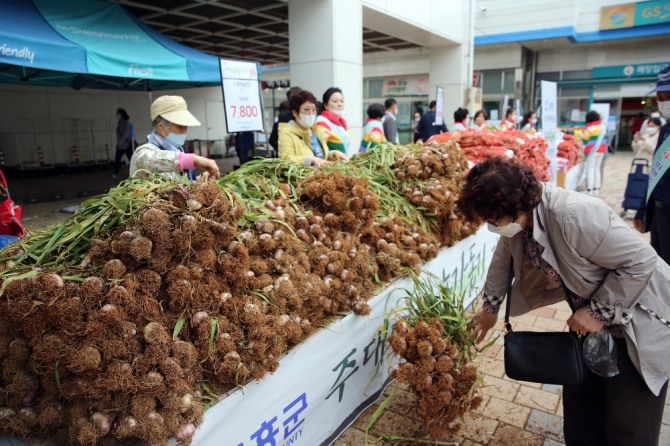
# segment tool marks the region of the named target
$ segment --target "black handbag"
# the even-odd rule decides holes
[[[505,322],[506,333],[504,337],[504,363],[506,376],[515,380],[558,385],[573,385],[583,383],[587,376],[587,367],[583,358],[581,342],[573,332],[540,332],[524,331],[514,332],[509,321],[510,305],[512,291],[513,267],[510,263],[510,274],[508,283]],[[568,297],[568,302],[574,311]]]

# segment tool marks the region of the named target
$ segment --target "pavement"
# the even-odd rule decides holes
[[[413,412],[414,397],[402,386],[398,387],[392,399],[380,417],[372,424],[373,415],[392,390],[392,385],[377,403],[365,411],[333,446],[361,446],[365,444],[365,430],[369,432],[368,443],[378,445],[418,445],[423,444],[473,446],[489,445],[498,446],[558,446],[564,444],[562,430],[562,386],[517,382],[506,377],[504,373],[502,327],[502,315],[497,325],[489,334],[489,338],[498,337],[494,344],[477,359],[483,378],[483,405],[465,417],[463,430],[456,436],[438,441],[426,441],[421,422]],[[127,173],[127,167],[119,179],[110,179],[111,171],[68,174],[61,176],[30,179],[20,178],[10,180],[10,191],[20,200],[32,196],[62,196],[57,200],[42,200],[24,204],[23,221],[28,229],[35,229],[64,221],[70,214],[58,211],[69,206],[78,205],[85,197],[80,194],[115,186]],[[631,152],[619,152],[606,158],[601,198],[618,213],[622,212],[621,204],[633,155]],[[557,331],[567,330],[566,321],[571,313],[566,303],[558,303],[512,319],[512,325],[516,330]],[[670,446],[670,412],[666,406],[660,446]],[[231,171],[237,161],[236,157],[218,160],[222,173]],[[625,220],[632,225],[632,211]],[[649,235],[641,235],[647,242]],[[390,434],[395,440],[388,440]]]

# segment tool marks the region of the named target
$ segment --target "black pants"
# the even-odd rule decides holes
[[[648,205],[652,205],[656,206],[653,214],[651,229],[651,246],[655,249],[657,253],[665,262],[670,264],[670,233],[668,230],[670,222],[670,204],[663,203],[663,207],[658,207],[652,199]]]
[[[652,393],[630,360],[626,350],[625,341],[617,339],[619,375],[611,378],[602,378],[589,372],[589,377],[584,384],[563,387],[564,420],[564,431],[566,446],[658,446],[659,437],[668,383],[666,382],[658,397]]]
[[[124,153],[127,157],[129,163],[133,153],[132,147],[128,147],[125,149],[117,149],[116,151],[113,172],[114,175],[118,175],[120,170],[121,162]]]

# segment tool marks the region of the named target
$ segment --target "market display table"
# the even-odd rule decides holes
[[[386,386],[394,359],[386,341],[388,322],[394,310],[402,308],[405,290],[412,290],[413,284],[409,278],[403,278],[395,281],[368,302],[373,310],[368,316],[358,316],[352,313],[323,328],[282,357],[277,371],[261,380],[231,391],[207,411],[203,422],[197,429],[192,444],[200,446],[301,446],[330,445],[368,407],[378,399]],[[436,275],[459,296],[465,296],[465,304],[470,305],[481,291],[498,236],[482,227],[477,233],[448,248],[442,249],[436,258],[425,264],[422,269]],[[26,443],[13,439],[0,437],[0,446],[20,446]],[[43,443],[27,442],[31,446]]]

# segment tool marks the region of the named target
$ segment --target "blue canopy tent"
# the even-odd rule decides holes
[[[142,90],[153,90],[215,85],[220,83],[218,58],[178,44],[149,27],[130,14],[120,5],[97,0],[0,0],[0,82],[50,86],[67,86],[78,90],[82,88]]]

